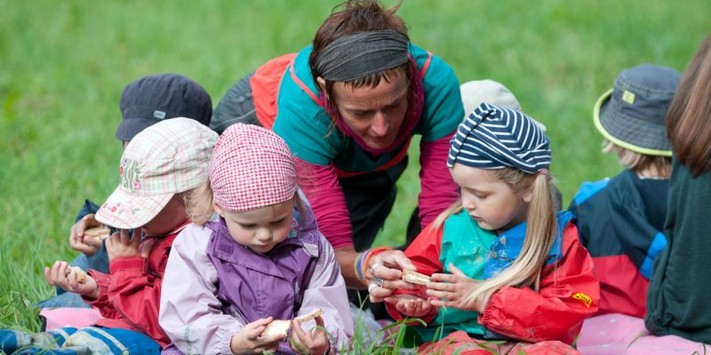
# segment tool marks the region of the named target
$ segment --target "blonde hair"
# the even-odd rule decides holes
[[[213,193],[208,178],[204,182],[192,190],[185,196],[186,206],[186,211],[192,223],[202,225],[208,222],[212,217],[215,212],[213,205]],[[299,224],[302,224],[305,220],[305,209],[298,195],[298,189],[293,197],[299,213]]]
[[[187,213],[191,221],[196,224],[202,225],[208,221],[215,212],[213,206],[213,193],[210,184],[209,179],[205,179],[205,181],[192,190],[190,192],[186,197],[186,207]]]
[[[466,297],[466,301],[473,301],[485,305],[489,300],[492,294],[501,288],[507,286],[522,287],[533,286],[534,290],[539,291],[541,273],[558,232],[555,212],[557,208],[554,185],[552,179],[543,173],[529,174],[514,168],[505,168],[494,170],[488,170],[494,177],[507,183],[514,191],[517,196],[521,197],[528,192],[532,192],[532,198],[528,207],[527,218],[528,224],[526,230],[525,239],[520,253],[510,266],[493,277],[478,283]],[[435,219],[434,225],[439,228],[448,217],[463,210],[462,202],[461,198]]]
[[[672,162],[671,157],[645,155],[619,146],[608,140],[604,140],[602,151],[604,153],[613,153],[617,155],[619,163],[638,174],[646,170],[648,170],[661,177],[671,177],[671,172]]]

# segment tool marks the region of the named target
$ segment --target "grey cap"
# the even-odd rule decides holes
[[[460,90],[465,112],[465,118],[476,108],[483,102],[516,110],[522,111],[520,104],[514,94],[506,86],[499,82],[487,79],[466,82],[460,85]],[[528,116],[535,123],[545,132],[547,127],[540,122]]]
[[[613,143],[622,147],[641,154],[655,156],[672,156],[672,151],[665,124],[665,117],[679,82],[681,75],[677,70],[669,67],[650,64],[643,64],[622,71],[615,80],[613,89],[609,90],[600,97],[594,107],[593,117],[596,127],[605,138]]]
[[[123,120],[116,130],[116,137],[122,141],[129,141],[138,133],[150,126],[165,119],[180,117],[187,117],[208,126],[212,115],[212,103],[209,95],[204,88],[187,77],[177,74],[170,73],[144,76],[128,84],[123,91],[120,101],[120,108]]]

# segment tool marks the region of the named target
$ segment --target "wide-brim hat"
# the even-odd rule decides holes
[[[665,122],[666,114],[679,82],[681,74],[673,68],[648,64],[644,64],[623,71],[617,76],[613,88],[604,93],[596,102],[593,111],[593,118],[596,127],[607,140],[621,147],[641,154],[653,156],[672,156],[671,144],[668,138]]]

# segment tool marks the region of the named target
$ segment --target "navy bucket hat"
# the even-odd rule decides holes
[[[671,156],[672,152],[665,125],[665,117],[681,76],[675,69],[663,66],[648,64],[643,64],[622,71],[615,80],[613,88],[602,95],[596,102],[593,113],[595,126],[606,139],[621,147],[641,154],[655,156]]]

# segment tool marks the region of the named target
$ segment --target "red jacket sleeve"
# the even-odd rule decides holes
[[[428,275],[432,275],[433,273],[442,272],[443,267],[440,261],[441,245],[443,227],[435,228],[431,225],[421,232],[405,250],[405,254],[410,260],[416,268],[418,272]],[[395,309],[393,304],[385,303],[388,314],[396,321],[407,318]],[[418,288],[411,290],[396,290],[393,294],[411,294],[423,298],[427,298],[423,288]],[[438,309],[434,309],[433,313],[421,319],[428,323],[436,317]]]
[[[534,342],[549,340],[558,340],[571,345],[581,328],[583,320],[597,311],[600,294],[599,283],[593,272],[592,260],[586,249],[580,244],[576,227],[571,222],[564,231],[563,244],[563,258],[556,264],[545,268],[542,275],[540,290],[537,292],[530,288],[505,287],[493,294],[478,322],[491,330],[500,334],[514,338]]]
[[[111,283],[111,275],[99,272],[95,270],[88,270],[88,274],[96,281],[99,291],[99,297],[95,300],[93,300],[82,297],[89,304],[98,309],[103,317],[110,318],[117,318],[117,313],[114,307],[110,304],[108,294],[109,286]]]
[[[172,235],[161,239],[152,248],[149,258],[137,257],[116,258],[110,261],[110,273],[107,286],[101,287],[105,280],[100,283],[100,296],[92,305],[98,307],[105,318],[119,321],[145,334],[160,343],[164,347],[170,342],[158,322],[158,318],[162,281],[171,245],[176,235]],[[104,323],[109,326],[118,323]]]
[[[421,143],[420,163],[421,167],[420,173],[421,187],[421,192],[418,199],[419,213],[420,222],[423,229],[436,219],[436,217],[453,203],[459,196],[458,188],[452,178],[446,163],[450,146],[450,140],[454,134],[450,134],[435,141]]]

